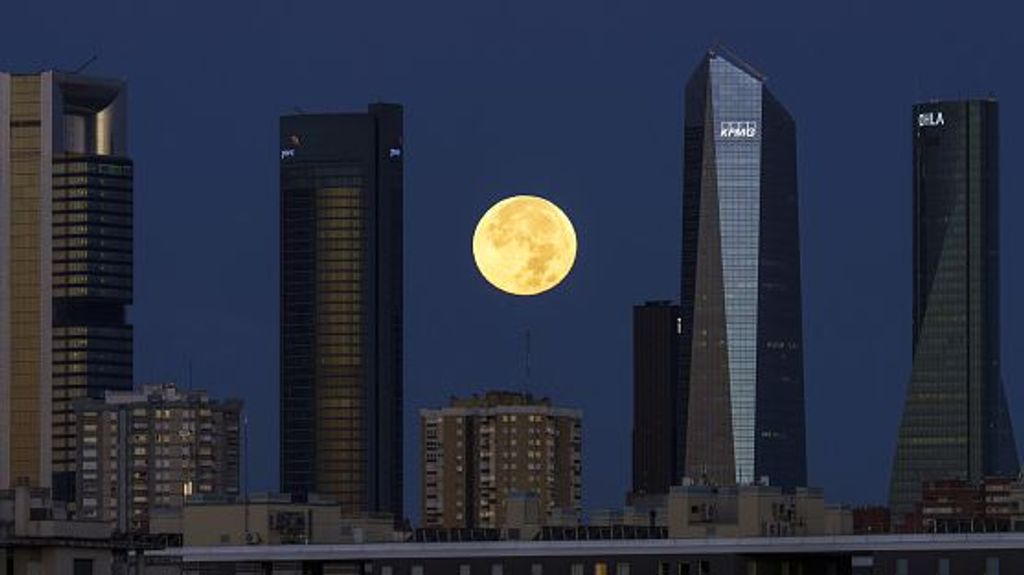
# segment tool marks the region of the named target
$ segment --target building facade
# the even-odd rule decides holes
[[[422,521],[425,527],[465,528],[495,528],[504,526],[509,499],[522,494],[535,494],[545,518],[566,508],[579,515],[582,492],[582,416],[580,411],[554,407],[548,399],[536,399],[532,395],[508,392],[489,392],[484,395],[463,399],[453,398],[447,408],[421,410]]]
[[[216,573],[220,575],[248,574],[255,572],[315,572],[347,574],[376,573],[387,575],[745,575],[779,574],[832,575],[1011,575],[1024,572],[1024,535],[1018,533],[1002,534],[932,535],[926,537],[880,536],[788,537],[644,540],[515,541],[308,546],[304,545],[173,548],[147,553],[147,575]],[[180,571],[160,570],[175,560]]]
[[[403,216],[403,109],[396,104],[373,104],[366,113],[338,114],[303,114],[280,118],[281,266],[281,383],[280,387],[281,491],[298,495],[317,493],[336,499],[345,513],[390,513],[399,521],[403,516],[402,418]]]
[[[695,481],[717,485],[764,483],[786,487],[805,486],[806,470],[800,260],[795,128],[790,114],[765,86],[763,76],[726,51],[715,49],[704,58],[687,84],[685,109],[680,373],[687,398],[685,474]]]
[[[679,367],[679,341],[681,323],[679,306],[661,300],[633,307],[633,375],[634,379],[633,430],[633,495],[667,494],[671,486],[680,482],[684,474],[686,426],[686,396],[680,388]]]
[[[107,392],[104,400],[80,399],[74,404],[80,444],[77,453],[78,478],[77,499],[78,516],[84,520],[106,521],[120,533],[150,533],[151,511],[156,508],[180,508],[193,496],[237,496],[240,492],[242,405],[240,400],[213,401],[206,392],[180,390],[173,384],[145,385],[134,392]]]
[[[890,484],[890,503],[896,524],[919,502],[923,481],[960,480],[977,483],[987,476],[1017,476],[1019,462],[1001,376],[999,309],[999,163],[998,103],[992,99],[925,103],[913,106],[913,239],[914,268],[912,367]]]
[[[0,487],[21,483],[52,489],[55,501],[74,501],[76,436],[72,402],[78,397],[101,397],[106,390],[130,389],[132,380],[132,329],[126,320],[126,309],[132,302],[132,165],[127,146],[127,98],[123,82],[56,72],[34,74],[0,74],[0,438]]]

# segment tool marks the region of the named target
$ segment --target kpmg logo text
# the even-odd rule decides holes
[[[722,121],[720,127],[720,138],[725,138],[752,139],[757,137],[757,123],[754,121]]]
[[[929,112],[927,113],[922,113],[918,115],[917,122],[919,127],[932,127],[944,125],[944,118],[942,112]]]

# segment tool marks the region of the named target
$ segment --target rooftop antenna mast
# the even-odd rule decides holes
[[[84,62],[77,68],[71,73],[75,74],[80,74],[98,59],[98,54],[94,54]]]
[[[528,394],[530,390],[531,368],[530,359],[531,361],[531,332],[528,326],[525,331],[525,364],[524,366],[525,370],[524,391]]]

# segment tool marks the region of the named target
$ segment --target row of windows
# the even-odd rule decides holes
[[[77,174],[81,173],[128,177],[132,176],[133,168],[132,164],[115,164],[77,161],[66,161],[54,160],[53,170],[55,174]]]
[[[54,188],[63,187],[79,187],[84,186],[92,188],[132,189],[132,180],[128,179],[88,176],[59,176],[55,175],[53,179],[53,184]]]
[[[113,202],[93,200],[76,200],[59,202],[54,204],[53,209],[55,213],[74,211],[86,211],[105,212],[125,214],[131,214],[133,210],[133,206],[129,203]]]

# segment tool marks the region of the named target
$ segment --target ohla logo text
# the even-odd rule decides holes
[[[720,138],[738,138],[751,139],[757,137],[757,123],[754,121],[722,121],[720,127]]]
[[[942,112],[929,112],[927,113],[922,113],[918,115],[918,127],[931,127],[944,125],[944,118]]]

